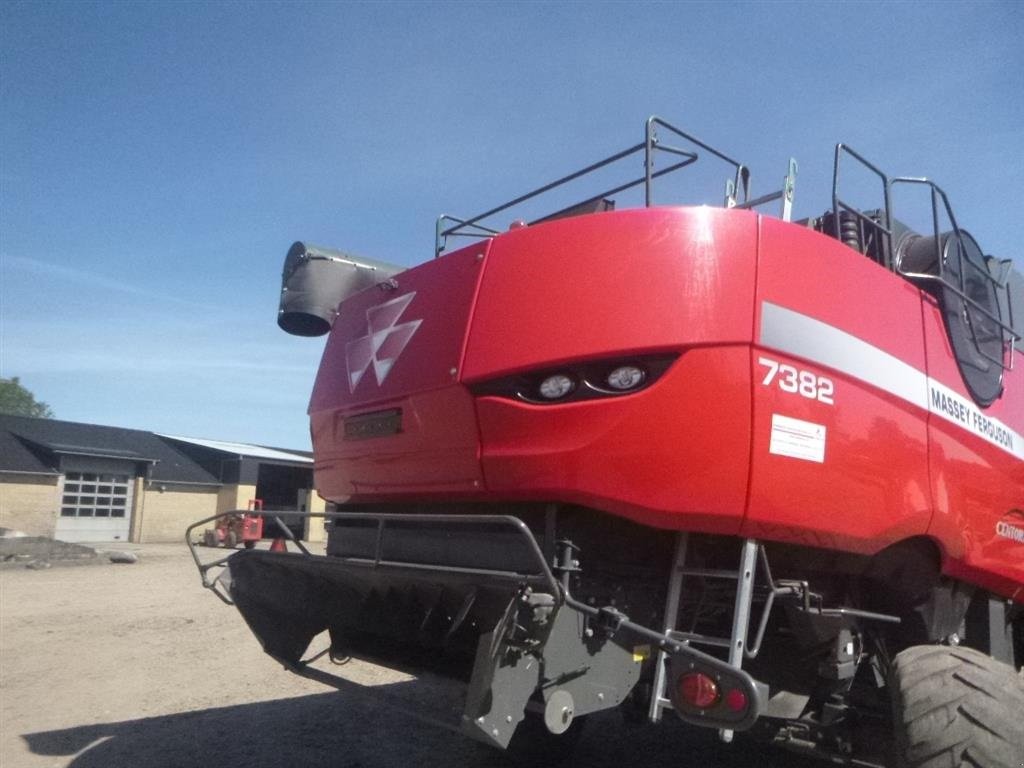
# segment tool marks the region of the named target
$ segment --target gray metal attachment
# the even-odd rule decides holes
[[[336,317],[339,304],[353,294],[376,284],[385,284],[405,268],[297,241],[291,246],[284,261],[277,324],[288,333],[301,336],[320,336],[330,331]]]
[[[790,157],[787,173],[783,180],[783,187],[779,190],[742,203],[737,203],[735,196],[735,186],[731,180],[726,183],[726,208],[753,209],[777,200],[781,200],[780,219],[787,222],[791,221],[796,179],[798,167],[795,159]]]

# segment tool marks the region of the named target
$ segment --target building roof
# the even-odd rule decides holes
[[[33,474],[55,475],[60,474],[54,465],[32,448],[32,444],[19,438],[14,432],[9,431],[4,423],[7,417],[0,415],[0,471]]]
[[[151,432],[90,424],[0,414],[0,472],[59,474],[61,456],[85,456],[126,460],[150,464],[150,480],[161,482],[219,485],[220,480],[178,449]]]
[[[311,453],[236,442],[184,437],[162,434],[160,436],[170,440],[198,446],[245,458],[265,459],[306,464],[313,464],[313,459]]]

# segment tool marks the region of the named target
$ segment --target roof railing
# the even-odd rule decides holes
[[[656,116],[652,116],[645,120],[643,141],[468,219],[444,214],[438,217],[435,227],[435,257],[441,255],[447,248],[448,238],[459,237],[482,238],[493,237],[501,232],[484,223],[493,216],[631,156],[642,152],[644,157],[644,175],[603,191],[580,202],[529,223],[534,224],[571,211],[600,203],[612,195],[643,185],[645,207],[652,207],[654,180],[695,163],[701,155],[696,151],[666,143],[658,136],[658,130],[682,140],[731,166],[733,170],[732,177],[727,180],[724,206],[730,208],[753,208],[775,200],[783,200],[782,215],[785,220],[789,220],[792,204],[796,173],[796,163],[792,159],[782,190],[753,200],[749,200],[750,172],[745,165]],[[655,169],[655,161],[659,151],[679,159],[664,168]]]

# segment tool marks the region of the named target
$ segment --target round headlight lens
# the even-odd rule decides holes
[[[630,365],[624,365],[616,368],[610,372],[606,378],[606,382],[609,387],[617,391],[625,391],[636,388],[642,384],[646,377],[644,370],[636,366]]]
[[[554,374],[542,380],[538,388],[538,391],[541,397],[547,400],[556,400],[566,396],[574,390],[576,385],[574,379],[567,375],[563,374]]]

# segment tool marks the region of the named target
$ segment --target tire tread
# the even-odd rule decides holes
[[[1021,768],[1024,762],[1024,685],[1010,667],[968,647],[916,646],[899,653],[894,662],[894,722],[896,733],[897,764],[902,768]]]

